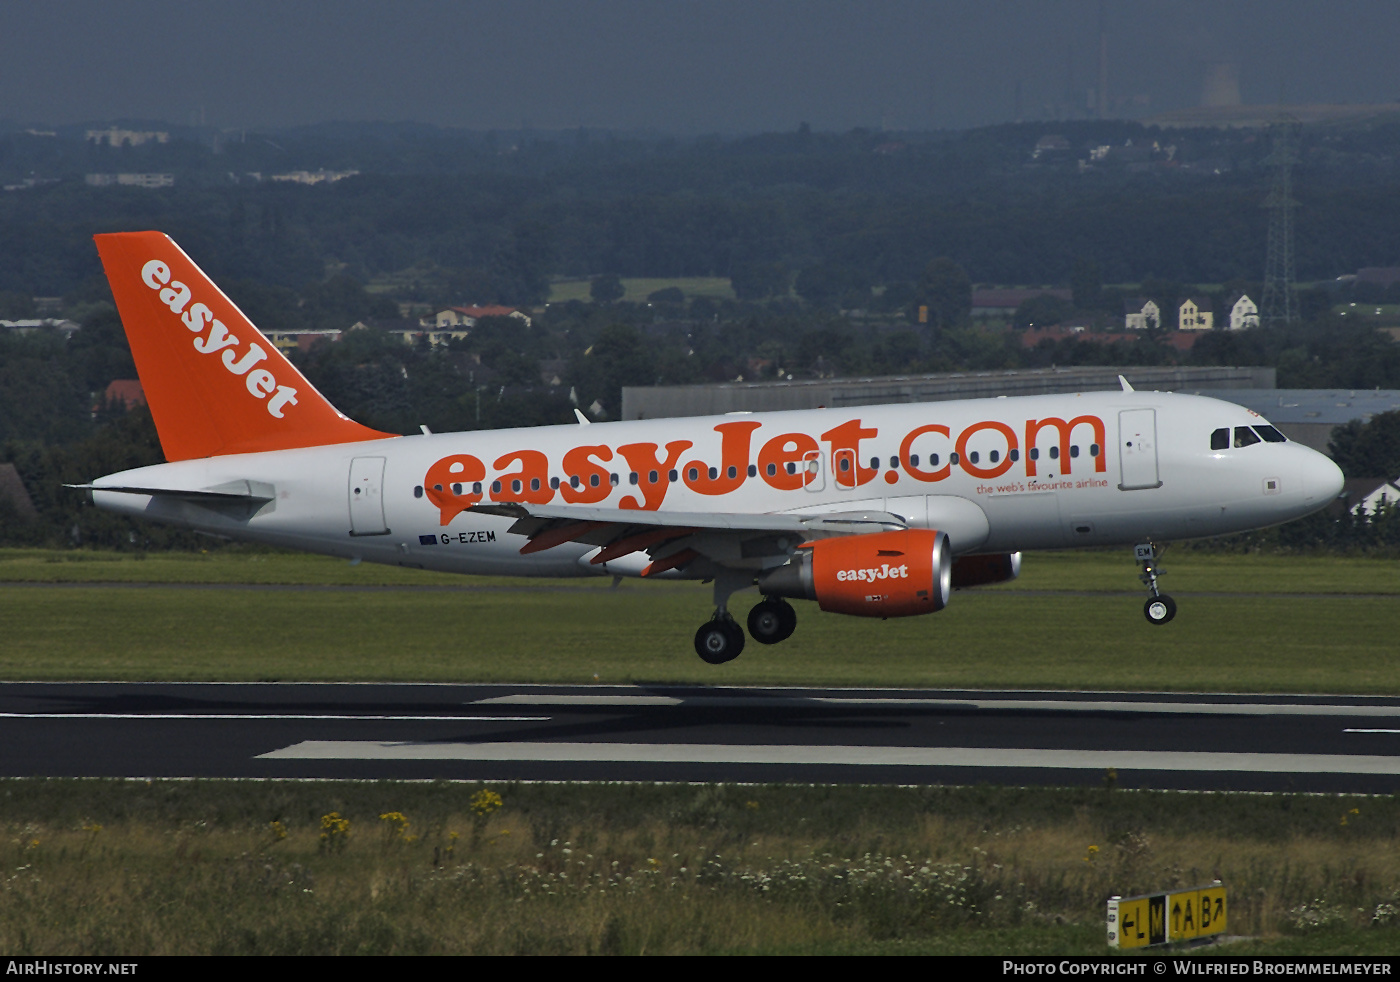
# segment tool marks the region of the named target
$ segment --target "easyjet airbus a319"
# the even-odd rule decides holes
[[[238,539],[406,567],[469,573],[539,576],[612,575],[713,581],[715,613],[695,634],[696,651],[711,664],[738,656],[746,635],[728,610],[733,593],[754,586],[762,597],[747,614],[748,633],[769,645],[791,636],[798,619],[789,599],[815,600],[823,610],[879,618],[938,612],[955,589],[1016,578],[1022,550],[1117,544],[1133,547],[1148,594],[1144,614],[1153,625],[1171,621],[1177,607],[1157,585],[1158,542],[1250,530],[1285,522],[1322,508],[1340,492],[1343,476],[1329,458],[1288,440],[1261,417],[1241,407],[1209,398],[1131,390],[914,404],[404,436],[373,431],[338,413],[166,234],[140,231],[95,237],[168,463],[102,477],[86,487],[102,508]]]

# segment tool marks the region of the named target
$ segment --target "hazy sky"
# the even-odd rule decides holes
[[[474,128],[642,128],[679,133],[787,130],[806,120],[816,129],[965,127],[983,124],[1083,112],[1098,77],[1100,10],[1108,38],[1108,95],[1125,116],[1199,105],[1203,80],[1213,64],[1233,63],[1242,102],[1387,102],[1400,99],[1400,4],[1392,0],[821,0],[116,0],[4,0],[0,5],[0,119],[55,124],[129,117],[206,123],[224,127],[293,125],[331,120],[417,121]]]

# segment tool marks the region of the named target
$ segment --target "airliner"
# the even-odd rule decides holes
[[[1343,475],[1327,457],[1288,439],[1261,416],[1234,404],[1197,396],[1134,391],[1126,379],[1113,391],[637,421],[597,422],[467,433],[398,435],[376,431],[347,418],[325,399],[168,236],[154,231],[97,235],[96,240],[167,462],[111,474],[82,486],[103,509],[234,539],[404,567],[472,574],[702,580],[713,584],[714,614],[695,633],[696,652],[716,665],[739,656],[747,636],[729,609],[734,593],[755,587],[760,598],[747,614],[748,637],[768,645],[790,638],[798,620],[792,600],[815,601],[822,610],[882,619],[940,612],[956,589],[1008,581],[1018,576],[1023,550],[1131,546],[1147,593],[1144,616],[1154,626],[1172,621],[1177,605],[1157,584],[1162,543],[1270,527],[1322,509],[1340,493]]]

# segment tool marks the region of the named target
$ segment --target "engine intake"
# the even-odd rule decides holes
[[[910,529],[895,531],[828,538],[806,543],[788,564],[763,572],[756,583],[765,595],[817,600],[822,610],[854,615],[883,618],[931,613],[945,608],[951,591],[953,563],[948,536],[938,530]]]
[[[1018,577],[1021,566],[1021,552],[1006,554],[965,556],[954,560],[952,574],[952,585],[955,590],[1010,581]]]

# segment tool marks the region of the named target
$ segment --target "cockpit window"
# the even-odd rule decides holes
[[[1287,442],[1287,438],[1282,433],[1272,426],[1267,424],[1253,426],[1255,431],[1267,442],[1274,443],[1280,443]]]
[[[1234,428],[1234,446],[1237,448],[1248,446],[1256,443],[1261,442],[1261,438],[1248,426],[1238,426]]]
[[[1227,449],[1230,444],[1230,433],[1229,428],[1219,428],[1212,432],[1210,440],[1210,446],[1212,450],[1220,450]]]

